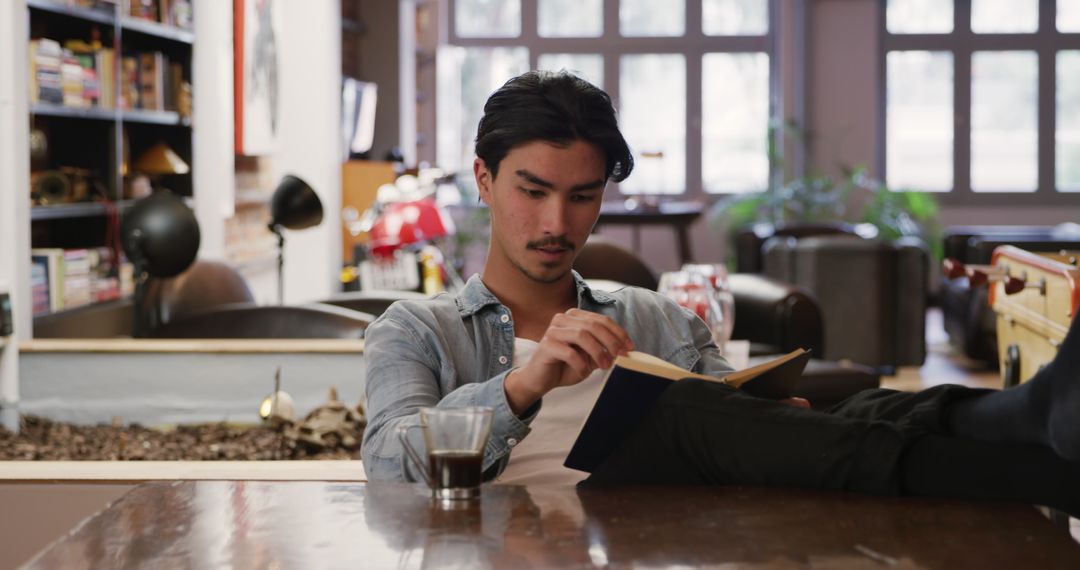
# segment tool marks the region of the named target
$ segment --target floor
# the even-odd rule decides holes
[[[882,377],[882,387],[908,391],[916,391],[941,384],[952,383],[981,388],[1000,388],[1003,384],[997,369],[989,369],[982,363],[972,361],[950,347],[944,328],[940,309],[932,308],[927,313],[927,328],[926,332],[927,350],[926,362],[920,367],[901,367],[895,376]]]

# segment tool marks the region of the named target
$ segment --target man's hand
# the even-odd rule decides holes
[[[574,308],[554,316],[540,341],[537,351],[525,366],[515,370],[506,377],[504,385],[508,401],[514,414],[521,414],[553,388],[578,384],[596,369],[612,367],[616,357],[634,349],[634,345],[625,330],[608,317]]]

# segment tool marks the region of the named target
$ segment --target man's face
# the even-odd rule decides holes
[[[574,259],[590,233],[598,217],[605,181],[605,158],[595,145],[576,140],[565,147],[542,141],[535,141],[513,148],[498,165],[498,176],[494,177],[481,158],[475,161],[474,170],[481,197],[490,206],[492,231],[491,256],[485,270],[516,271],[536,282],[553,283],[567,276]]]

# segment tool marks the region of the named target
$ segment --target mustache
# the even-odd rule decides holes
[[[527,243],[527,248],[532,249],[536,249],[554,246],[572,251],[576,249],[576,245],[565,236],[552,236],[536,241]]]

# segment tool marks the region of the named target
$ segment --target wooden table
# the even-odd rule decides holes
[[[367,483],[191,481],[140,485],[58,541],[29,563],[28,568],[385,568],[404,567],[531,568],[712,566],[766,568],[1080,568],[1080,547],[1029,506],[918,499],[897,499],[776,489],[703,487],[578,490],[572,487],[485,486],[481,501],[448,511],[433,505],[422,486]]]
[[[632,226],[632,244],[634,252],[640,254],[640,237],[639,228],[643,225],[669,225],[676,234],[680,265],[693,261],[688,231],[691,224],[701,216],[704,206],[698,202],[663,202],[651,207],[640,207],[633,209],[627,209],[623,202],[607,201],[602,204],[600,215],[596,224],[597,228],[604,224]]]

